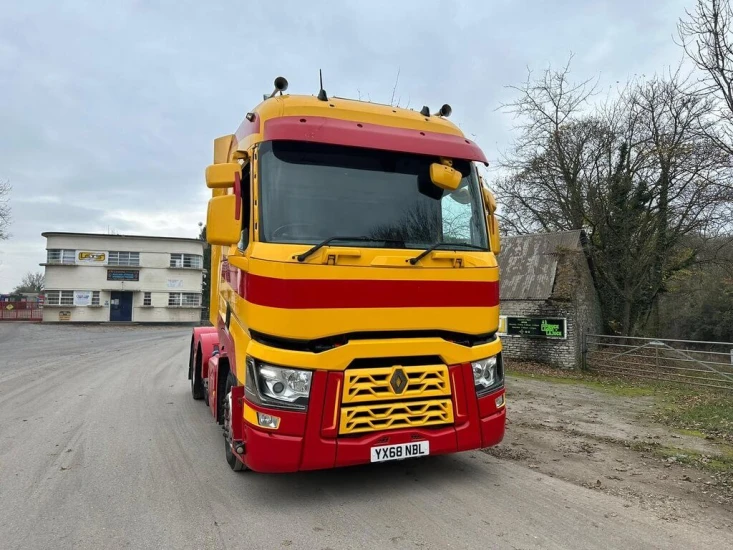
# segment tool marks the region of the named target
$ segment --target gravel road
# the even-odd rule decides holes
[[[293,475],[268,475],[232,472],[224,461],[221,431],[201,401],[192,401],[186,376],[188,329],[171,328],[42,326],[26,324],[0,324],[0,549],[158,548],[339,549],[553,548],[572,549],[619,548],[727,548],[731,541],[731,532],[706,528],[693,521],[666,522],[625,500],[551,477],[521,464],[477,452],[415,461]]]

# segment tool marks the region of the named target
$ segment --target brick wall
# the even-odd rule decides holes
[[[600,334],[602,330],[602,317],[600,303],[587,262],[584,254],[578,254],[575,265],[576,273],[575,285],[576,289],[573,295],[573,304],[575,312],[575,322],[578,327],[578,332]],[[582,358],[582,341],[578,337],[576,353],[578,367],[580,367]]]
[[[506,358],[510,361],[514,359],[544,363],[563,368],[576,368],[576,327],[572,303],[553,303],[549,301],[513,300],[501,302],[500,315],[529,317],[538,316],[567,318],[567,340],[535,338],[530,338],[508,335],[502,336],[503,349]]]

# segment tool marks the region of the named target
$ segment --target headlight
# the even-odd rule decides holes
[[[486,393],[490,390],[500,387],[503,382],[503,371],[500,356],[494,356],[492,357],[476,361],[471,363],[473,372],[475,387],[477,394],[481,394]]]
[[[308,371],[278,367],[266,364],[260,364],[257,369],[261,383],[261,387],[263,394],[271,398],[289,402],[294,402],[301,398],[308,398],[309,395],[312,372]]]
[[[312,371],[275,366],[258,361],[251,357],[247,357],[247,378],[245,382],[245,391],[248,398],[257,404],[270,407],[302,410],[306,410],[308,401],[312,376]]]

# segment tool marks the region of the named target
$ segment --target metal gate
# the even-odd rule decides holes
[[[22,301],[18,302],[0,301],[0,321],[27,321],[40,322],[42,319],[42,306],[36,302]]]
[[[656,380],[672,381],[691,385],[722,389],[733,391],[733,343],[626,337],[585,334],[583,340],[583,367],[592,371],[617,375]]]

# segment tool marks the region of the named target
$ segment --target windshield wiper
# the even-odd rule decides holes
[[[422,259],[429,254],[435,250],[439,248],[464,247],[477,250],[486,251],[486,248],[481,246],[465,243],[457,243],[441,242],[437,242],[432,245],[426,249],[416,257],[410,259],[409,262],[411,265],[415,265]]]
[[[294,256],[299,262],[303,262],[310,256],[325,246],[335,241],[342,241],[373,242],[380,242],[398,244],[404,246],[404,241],[393,239],[381,239],[362,236],[358,237],[334,236],[319,243],[300,255]]]

